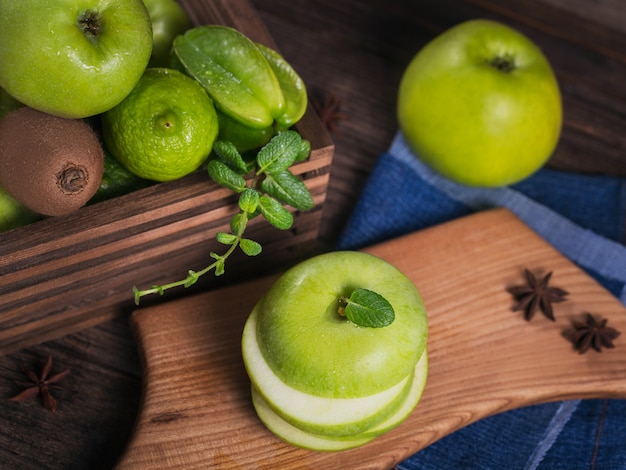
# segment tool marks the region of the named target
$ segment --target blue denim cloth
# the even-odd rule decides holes
[[[355,249],[489,208],[507,207],[556,248],[607,288],[626,305],[626,203],[626,179],[604,176],[580,175],[545,168],[520,183],[509,187],[493,189],[470,188],[443,178],[418,160],[399,132],[388,152],[382,154],[374,168],[357,205],[337,245],[337,249]],[[403,470],[521,469],[562,470],[590,469],[605,470],[626,469],[626,400],[572,400],[526,407],[483,419],[432,444],[397,466]]]

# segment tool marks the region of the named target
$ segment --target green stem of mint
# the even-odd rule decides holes
[[[148,289],[143,290],[139,290],[135,287],[133,288],[135,304],[138,305],[141,297],[153,294],[158,294],[163,295],[166,290],[178,287],[187,286],[194,283],[200,277],[216,269],[218,265],[225,262],[228,258],[238,247],[242,239],[248,219],[248,214],[244,211],[240,211],[240,216],[245,219],[243,220],[240,226],[240,230],[235,234],[236,240],[220,258],[199,271],[189,271],[188,276],[184,279],[166,284],[162,285],[154,286]]]
[[[240,216],[245,218],[245,222],[240,225],[240,230],[235,234],[235,241],[221,257],[200,271],[189,271],[187,277],[184,279],[159,286],[153,286],[149,289],[141,290],[137,289],[137,287],[133,287],[133,292],[135,296],[135,305],[139,305],[139,299],[147,295],[156,294],[163,295],[166,290],[184,286],[186,287],[196,282],[198,278],[216,269],[219,264],[223,264],[228,258],[239,246],[243,237],[243,235],[248,217],[248,213],[244,211],[240,211]]]
[[[256,241],[243,237],[248,221],[256,215],[261,215],[273,226],[282,230],[290,229],[293,222],[293,214],[283,206],[288,205],[300,211],[305,211],[313,208],[313,198],[304,183],[288,170],[293,163],[309,158],[310,144],[302,138],[297,131],[289,130],[278,133],[264,146],[259,150],[251,169],[232,143],[219,141],[214,144],[215,158],[209,161],[207,168],[210,177],[217,183],[239,194],[239,211],[231,220],[231,233],[219,232],[216,241],[230,246],[223,255],[211,253],[215,261],[200,271],[189,270],[187,277],[181,280],[162,285],[156,285],[144,290],[133,288],[135,302],[138,306],[141,297],[153,294],[163,295],[166,290],[178,287],[190,287],[202,276],[214,270],[216,276],[223,274],[225,261],[239,247],[247,256],[255,256],[261,252],[261,245]],[[250,186],[247,185],[245,176],[249,171],[253,171]],[[262,173],[265,178],[258,178]]]

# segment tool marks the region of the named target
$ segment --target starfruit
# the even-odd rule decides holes
[[[307,93],[303,81],[287,61],[278,53],[272,49],[254,42],[236,29],[219,25],[193,27],[174,41],[173,50],[175,62],[204,87],[212,98],[223,122],[221,139],[259,142],[263,140],[267,141],[276,132],[289,128],[303,116],[307,106]]]

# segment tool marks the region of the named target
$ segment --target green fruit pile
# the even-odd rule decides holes
[[[211,25],[191,29],[174,40],[172,51],[173,66],[193,77],[203,85],[215,103],[221,125],[218,140],[231,141],[240,152],[266,144],[272,136],[293,126],[305,113],[308,101],[304,83],[292,67],[275,51],[253,41],[234,29],[225,26]]]
[[[348,251],[323,254],[304,261],[284,273],[255,306],[245,325],[242,337],[242,355],[252,386],[253,404],[261,421],[275,434],[287,442],[305,448],[321,451],[338,451],[362,445],[401,424],[418,404],[426,383],[428,364],[426,347],[428,326],[425,308],[420,295],[413,283],[395,267],[381,259],[365,253]],[[355,323],[339,313],[342,298],[349,297],[359,287],[384,297],[394,311],[394,321],[381,327],[366,314],[368,325]],[[375,301],[372,313],[377,314]]]
[[[0,152],[0,182],[13,204],[22,204],[24,211],[47,216],[68,214],[83,205],[144,187],[152,181],[176,179],[197,170],[209,157],[216,138],[232,142],[240,152],[264,146],[275,135],[294,125],[303,115],[307,105],[306,90],[300,77],[278,53],[252,41],[235,29],[218,26],[193,28],[188,16],[175,0],[92,0],[85,2],[74,0],[23,0],[0,3],[0,119],[13,114],[16,108],[28,108],[4,127]],[[80,198],[74,191],[60,190],[59,169],[72,164],[71,142],[77,139],[70,121],[85,121],[91,129],[81,142],[99,140],[98,149],[92,148],[88,153],[100,155],[95,159],[82,158],[89,166],[80,169],[81,175],[89,174],[89,185],[83,180]],[[30,121],[34,115],[41,128],[23,132],[12,132],[24,121]],[[104,153],[121,165],[103,164]],[[45,129],[55,129],[54,140],[42,135]],[[42,36],[38,32],[51,29],[56,33]],[[7,227],[17,225],[24,219],[15,217],[15,224],[2,224]],[[159,81],[153,79],[156,70],[161,70]],[[12,181],[29,175],[29,181]],[[43,143],[37,147],[28,143]]]

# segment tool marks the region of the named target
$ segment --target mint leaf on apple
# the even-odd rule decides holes
[[[343,308],[343,312],[348,319],[357,325],[365,327],[378,328],[384,327],[390,325],[395,319],[395,313],[393,308],[389,302],[381,295],[371,290],[361,288],[357,288],[352,293],[349,298],[342,298],[342,304],[346,304]]]

